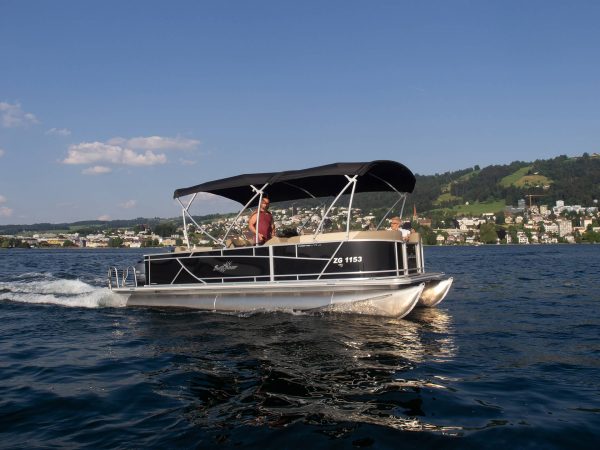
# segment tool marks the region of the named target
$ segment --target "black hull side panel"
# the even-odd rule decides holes
[[[395,276],[417,272],[416,246],[407,244],[407,267],[405,271],[402,255],[402,243],[391,241],[345,241],[263,247],[225,249],[198,253],[175,253],[159,255],[149,255],[145,257],[146,275],[147,284],[155,285],[267,281],[333,279],[360,277],[372,277]],[[272,279],[270,251],[272,253]]]

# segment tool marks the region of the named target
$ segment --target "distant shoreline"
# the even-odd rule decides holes
[[[578,243],[555,243],[541,244],[537,243],[527,244],[519,244],[515,243],[505,244],[488,244],[466,245],[443,245],[421,244],[425,247],[454,248],[494,247],[539,247],[562,246],[585,245],[597,245],[597,242],[582,242]],[[141,247],[137,248],[123,247],[33,247],[27,248],[19,247],[1,248],[0,246],[0,251],[7,250],[72,250],[76,251],[97,250],[107,251],[110,250],[130,250],[155,249],[163,249],[170,252],[169,247]]]

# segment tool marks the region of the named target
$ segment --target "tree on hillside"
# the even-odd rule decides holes
[[[152,238],[148,238],[141,241],[141,247],[151,247],[153,246],[153,242]]]
[[[146,226],[142,224],[138,224],[133,227],[133,229],[134,233],[138,234],[139,233],[146,230]]]
[[[177,228],[177,226],[175,223],[169,221],[163,222],[162,222],[154,226],[154,233],[162,237],[167,237],[172,235],[176,232]]]
[[[582,234],[582,242],[599,243],[600,243],[600,233],[594,231],[590,229],[589,230]]]
[[[496,233],[498,237],[501,241],[505,241],[506,239],[507,231],[503,228],[499,227],[501,228],[496,228]]]
[[[436,233],[434,233],[432,229],[426,226],[419,226],[416,230],[421,236],[422,242],[427,245],[434,245],[438,244],[436,239],[437,237]]]
[[[108,243],[109,247],[117,248],[122,246],[123,244],[123,239],[119,237],[112,237],[114,238],[110,238]]]
[[[542,173],[546,176],[554,181],[550,186],[546,193],[548,202],[552,203],[559,199],[564,201],[568,204],[574,204],[591,205],[594,199],[600,198],[600,186],[597,182],[600,177],[600,159],[587,157],[575,158],[568,158],[565,156],[561,156],[548,160],[536,160],[534,163],[534,171]]]
[[[15,238],[6,238],[0,237],[0,248],[30,248],[30,244],[25,241]]]
[[[487,244],[494,244],[497,242],[498,236],[496,232],[496,228],[495,224],[491,223],[480,224],[480,241]]]

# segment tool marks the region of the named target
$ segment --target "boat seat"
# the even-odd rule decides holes
[[[399,231],[383,230],[375,230],[371,231],[351,231],[348,235],[348,240],[402,240],[401,234]],[[312,242],[337,241],[346,240],[347,232],[335,232],[331,233],[321,234],[315,237],[311,235],[306,236],[302,236],[302,238],[309,238],[300,242]]]
[[[357,232],[357,235],[352,239],[365,239],[388,240],[402,240],[402,234],[400,231],[388,230],[373,230],[371,231],[363,231]]]
[[[205,246],[199,247],[192,247],[189,249],[185,246],[178,246],[174,249],[174,253],[178,253],[185,252],[189,253],[190,252],[199,252],[213,250],[213,249],[214,248]]]
[[[192,247],[189,249],[185,246],[179,246],[175,248],[174,252],[177,253],[185,252],[189,253],[192,252],[196,253],[197,252],[212,251],[213,249],[214,248],[205,246],[199,247]]]
[[[266,246],[275,245],[298,244],[308,244],[316,242],[322,242],[341,241],[346,240],[346,232],[335,232],[322,234],[315,236],[311,234],[288,237],[281,237],[275,236],[265,243]],[[375,230],[373,231],[351,231],[349,234],[349,240],[359,239],[362,240],[387,240],[402,241],[402,236],[399,231],[385,230]],[[226,248],[232,248],[252,246],[252,241],[241,237],[229,238],[225,240]],[[189,250],[184,246],[180,246],[175,248],[175,252],[200,252],[214,250],[214,247],[195,247]],[[416,243],[420,242],[420,234],[415,232],[410,234],[408,241],[410,243]]]
[[[286,244],[290,242],[289,239],[291,238],[288,238],[275,236],[273,237],[264,244],[267,245],[273,245]]]
[[[267,241],[265,245],[277,245],[305,243],[340,241],[346,240],[347,232],[335,232],[331,233],[320,234],[316,236],[312,234],[289,237],[290,238],[274,237]],[[392,240],[402,241],[402,237],[401,232],[388,230],[377,230],[373,231],[351,231],[348,236],[349,240],[357,239]]]
[[[300,242],[300,238],[301,236],[283,237],[274,236],[263,245],[267,245],[265,246],[274,245],[281,245],[298,243]]]
[[[239,247],[251,246],[252,245],[252,241],[243,237],[238,237],[234,238],[229,238],[225,240],[225,246],[226,248]]]

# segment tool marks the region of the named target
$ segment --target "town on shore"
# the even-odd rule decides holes
[[[560,199],[554,206],[542,205],[526,205],[524,198],[515,206],[509,206],[501,213],[484,213],[479,216],[467,216],[433,221],[430,217],[420,217],[414,209],[412,216],[405,219],[415,231],[419,232],[425,245],[448,245],[594,243],[600,243],[600,214],[597,206],[566,205]],[[69,247],[90,248],[109,248],[174,247],[184,245],[184,231],[181,222],[165,220],[152,227],[142,224],[129,228],[98,230],[92,233],[72,232],[44,232],[0,236],[0,248],[22,247],[27,248]],[[303,234],[313,233],[324,212],[320,207],[293,207],[287,208],[274,208],[272,212],[278,232],[297,232]],[[233,237],[247,234],[248,215],[236,218],[233,214],[204,220],[200,223],[205,233],[188,224],[188,237],[192,246],[212,245],[204,233],[214,236],[223,235],[232,224]],[[383,218],[378,211],[365,212],[353,207],[351,228],[358,230],[374,229]],[[326,232],[346,230],[347,208],[333,208],[326,225]],[[389,226],[390,216],[382,221]]]

